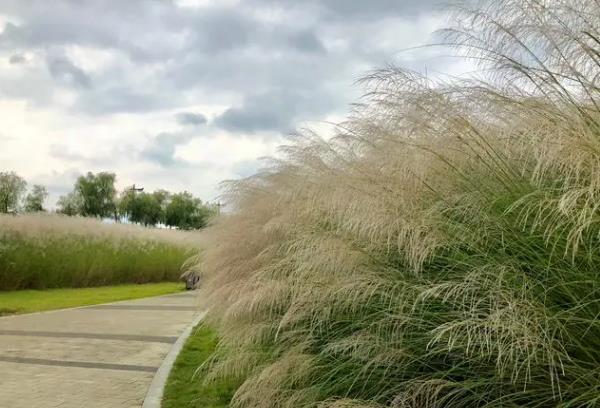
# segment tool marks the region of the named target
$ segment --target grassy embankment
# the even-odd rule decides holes
[[[24,215],[15,217],[9,216],[0,216],[0,290],[64,288],[172,281],[178,281],[184,263],[193,253],[193,234],[179,231],[150,229],[132,225],[104,224],[97,220],[53,215]]]
[[[24,290],[0,292],[0,316],[7,315],[45,311],[73,307],[93,305],[97,304],[169,294],[184,290],[184,284],[179,282],[164,282],[158,283],[110,286],[87,288],[77,288],[38,290]]]
[[[232,211],[211,228],[199,269],[203,275],[204,299],[210,308],[208,323],[218,328],[220,339],[209,377],[240,380],[231,404],[235,407],[310,407],[329,408],[438,407],[597,406],[600,402],[600,90],[600,3],[594,0],[497,0],[478,10],[459,9],[443,40],[484,66],[477,79],[444,83],[393,67],[373,74],[367,80],[371,93],[334,138],[326,141],[309,134],[284,150],[287,157],[255,177],[231,184],[229,203]]]
[[[197,369],[207,362],[216,349],[218,339],[215,332],[207,326],[200,324],[194,331],[179,354],[167,381],[163,398],[162,408],[224,408],[228,406],[237,384],[229,379],[216,379],[204,382],[207,373]]]

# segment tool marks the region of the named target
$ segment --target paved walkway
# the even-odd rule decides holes
[[[195,293],[187,292],[178,294],[72,309],[0,318],[0,407],[21,408],[97,408],[140,407],[154,374],[171,347],[181,333],[193,320],[197,312]]]

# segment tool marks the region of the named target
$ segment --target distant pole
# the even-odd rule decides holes
[[[136,192],[143,192],[144,190],[144,188],[143,187],[139,188],[136,188],[136,186],[134,183],[133,186],[128,190],[135,193]]]

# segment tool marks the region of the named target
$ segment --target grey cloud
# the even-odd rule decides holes
[[[49,147],[49,155],[55,158],[70,162],[77,161],[84,161],[88,159],[84,156],[77,153],[71,152],[65,145],[54,144]]]
[[[53,144],[49,146],[48,154],[52,157],[60,160],[64,162],[75,163],[82,165],[96,167],[103,167],[109,164],[108,168],[115,166],[122,161],[127,161],[132,158],[132,153],[130,147],[122,145],[112,146],[106,146],[106,148],[101,151],[96,151],[90,154],[84,154],[75,152],[65,145],[61,144]]]
[[[266,107],[249,106],[241,108],[230,108],[217,119],[217,124],[227,130],[237,132],[254,132],[264,130],[275,131],[279,130],[288,131],[287,127],[290,118],[285,117],[274,109],[270,109]]]
[[[322,92],[317,93],[319,97],[315,98],[315,94],[308,94],[288,89],[286,90],[277,90],[261,94],[249,96],[241,107],[234,107],[227,110],[214,121],[217,125],[227,130],[238,132],[248,132],[267,131],[288,132],[292,131],[296,121],[306,119],[315,114],[322,114],[333,108],[332,98]]]
[[[207,123],[207,119],[204,115],[200,113],[188,112],[184,112],[176,114],[176,118],[177,122],[181,125],[188,125],[197,126],[202,125]]]
[[[182,10],[165,1],[143,2],[132,8],[119,1],[103,9],[104,1],[72,2],[58,0],[51,6],[46,2],[33,0],[29,3],[7,0],[8,6],[0,4],[0,13],[4,7],[16,15],[22,14],[22,25],[8,23],[0,36],[0,47],[7,49],[25,49],[35,51],[51,49],[63,55],[50,57],[47,64],[52,77],[60,83],[75,86],[81,92],[70,109],[94,115],[143,112],[176,107],[185,92],[196,98],[198,90],[245,93],[245,88],[269,86],[269,77],[276,78],[270,71],[278,69],[291,70],[289,66],[299,57],[286,55],[290,53],[322,53],[325,49],[317,35],[311,30],[281,23],[272,25],[259,21],[249,13],[240,8],[204,7],[198,10]],[[109,68],[107,72],[94,73],[94,79],[66,57],[64,49],[71,44],[123,52],[138,69],[154,69],[156,74],[141,86],[132,82],[137,74],[128,66],[119,73],[118,68]],[[124,13],[136,11],[136,19],[131,21],[122,18]],[[280,60],[272,66],[272,58]],[[262,77],[257,83],[256,73]]]
[[[9,59],[9,63],[12,65],[17,65],[25,63],[27,61],[24,55],[20,54],[13,54]]]
[[[293,0],[253,0],[254,4],[259,4],[289,8],[310,8],[313,13],[321,13],[331,18],[356,19],[363,20],[376,18],[384,16],[403,16],[410,17],[418,14],[429,13],[439,10],[441,4],[447,3],[447,0],[371,0],[367,1],[333,0],[307,0],[300,2]]]
[[[185,26],[181,21],[185,16],[169,1],[156,0],[148,1],[134,0],[122,1],[100,0],[79,2],[67,0],[46,1],[42,0],[3,0],[0,6],[0,12],[21,17],[22,24],[7,23],[0,35],[0,48],[8,49],[23,48],[41,49],[74,45],[92,46],[123,51],[132,59],[142,61],[149,61],[172,57],[178,50],[173,43],[173,38],[179,35]],[[136,18],[125,18],[134,14]]]
[[[47,66],[53,78],[64,84],[84,88],[89,88],[91,85],[91,80],[85,71],[78,67],[71,61],[67,57],[63,56],[49,55],[47,58]]]
[[[235,163],[232,167],[232,172],[238,177],[248,177],[254,174],[256,174],[261,167],[261,163],[256,160],[246,160]]]
[[[297,29],[287,24],[278,23],[266,24],[252,17],[250,13],[245,13],[240,10],[232,9],[215,8],[214,10],[199,12],[189,17],[189,30],[194,39],[189,45],[189,52],[203,51],[213,57],[217,54],[251,47],[268,50],[276,50],[304,52],[324,51],[324,47],[316,34],[308,29]]]
[[[56,89],[56,83],[51,77],[46,66],[37,67],[33,67],[29,64],[18,71],[18,79],[11,78],[11,80],[4,79],[0,69],[0,98],[22,100],[26,101],[35,107],[46,106],[53,103]]]
[[[291,45],[296,49],[300,51],[307,52],[324,52],[325,49],[321,41],[314,32],[306,30],[292,33],[288,36],[288,40]]]
[[[359,1],[333,0],[329,0],[321,3],[330,11],[341,17],[353,17],[363,19],[393,14],[403,16],[410,16],[422,13],[430,13],[439,9],[440,4],[444,0],[381,0]]]
[[[220,9],[216,9],[206,12],[198,13],[190,17],[189,24],[189,28],[193,38],[190,48],[196,50],[201,50],[212,54],[240,48],[246,46],[256,31],[252,23],[248,18],[233,10]]]
[[[176,147],[189,141],[194,137],[188,133],[183,133],[163,132],[148,141],[141,153],[141,157],[152,162],[155,162],[165,167],[171,166],[175,164],[183,164],[176,160],[174,156]]]
[[[160,95],[156,93],[136,89],[134,86],[109,86],[94,90],[94,92],[87,92],[79,96],[73,108],[81,110],[90,115],[101,115],[119,113],[138,113],[149,112],[169,107],[171,102]]]
[[[419,20],[419,15],[428,16],[437,0],[242,0],[229,7],[216,0],[198,8],[179,8],[175,0],[0,0],[0,14],[11,21],[0,28],[0,52],[3,58],[15,55],[33,56],[21,67],[0,72],[0,99],[25,101],[31,109],[44,109],[64,123],[75,116],[90,114],[92,118],[77,118],[75,122],[93,126],[106,115],[128,113],[124,119],[135,127],[148,117],[153,125],[152,112],[184,112],[165,124],[179,130],[155,134],[144,143],[134,143],[141,135],[124,133],[114,145],[107,143],[101,148],[54,145],[48,153],[64,167],[77,166],[82,170],[113,169],[121,176],[152,186],[210,192],[218,180],[233,175],[242,177],[256,172],[257,163],[252,160],[230,164],[225,157],[222,165],[188,163],[175,157],[176,151],[202,132],[207,134],[244,133],[274,144],[273,133],[289,132],[304,120],[320,120],[330,115],[343,114],[361,91],[352,85],[365,71],[393,60],[395,51],[411,46],[429,29],[430,19]],[[209,123],[192,106],[231,107]],[[432,63],[429,55],[405,61],[418,67],[423,60]],[[75,175],[66,175],[63,185],[71,188]],[[70,85],[69,98],[63,98],[63,85]],[[44,138],[45,131],[40,129],[35,137]],[[88,62],[94,69],[85,72]],[[203,177],[193,177],[202,171]]]
[[[164,109],[180,109],[200,103],[230,104],[232,100],[242,100],[240,106],[233,106],[217,119],[216,125],[233,132],[288,131],[300,120],[319,119],[328,114],[343,112],[356,94],[352,84],[364,70],[389,61],[391,52],[379,44],[378,35],[388,32],[403,21],[383,17],[413,16],[430,10],[436,0],[375,0],[368,2],[337,0],[324,1],[308,0],[301,2],[289,0],[245,0],[234,6],[211,5],[194,9],[181,9],[171,0],[134,0],[122,2],[107,0],[82,1],[3,0],[0,5],[0,13],[17,16],[19,24],[8,23],[0,34],[0,49],[59,54],[48,61],[48,69],[55,81],[73,86],[76,95],[74,104],[65,107],[74,112],[95,115],[122,113],[144,113]],[[70,60],[67,52],[73,44],[111,52],[114,58],[111,65],[93,73],[93,78]],[[41,97],[3,84],[0,76],[0,91],[41,103],[56,103],[48,78],[38,77],[35,81]],[[38,73],[32,69],[20,74],[22,81]],[[179,124],[203,120],[177,117]],[[278,18],[264,19],[259,15],[268,15],[274,11]],[[136,18],[124,18],[133,14]],[[348,46],[335,47],[341,43]]]
[[[60,8],[53,12],[49,10],[45,17],[34,15],[22,25],[18,25],[8,22],[0,36],[0,46],[5,48],[26,47],[36,48],[69,44],[75,42],[81,44],[96,44],[108,46],[116,44],[118,40],[110,30],[102,29],[98,25],[101,21],[91,22],[82,21],[87,19],[80,15],[73,15],[73,13],[61,14]]]
[[[122,51],[135,61],[150,63],[180,57],[184,54],[201,52],[212,55],[256,46],[282,50],[311,51],[321,48],[319,40],[310,33],[300,32],[286,24],[266,24],[257,19],[243,7],[205,7],[193,10],[179,9],[172,1],[118,2],[101,0],[81,2],[58,0],[53,3],[33,0],[24,4],[14,0],[6,0],[10,5],[0,5],[0,13],[4,10],[17,14],[25,14],[23,24],[7,23],[0,35],[0,47],[5,49],[61,47],[74,44],[92,46]],[[122,18],[129,13],[135,13],[136,19]],[[138,3],[134,8],[131,3]]]

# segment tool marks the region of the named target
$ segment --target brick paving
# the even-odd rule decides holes
[[[0,408],[37,408],[56,407],[69,408],[140,407],[156,370],[176,339],[193,320],[197,313],[195,293],[186,293],[114,303],[107,305],[6,317],[0,318]]]

